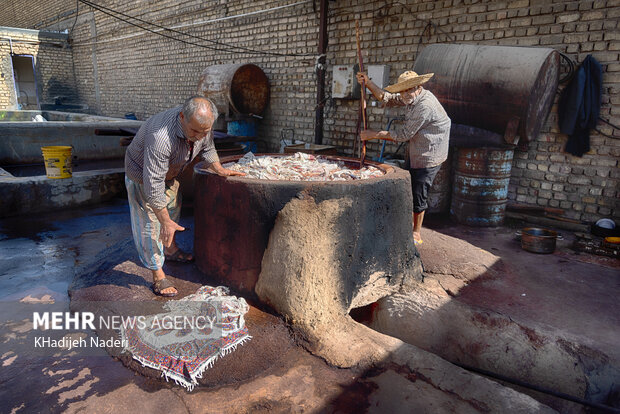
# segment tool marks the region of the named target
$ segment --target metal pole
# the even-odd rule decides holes
[[[364,82],[362,82],[361,88],[360,105],[360,109],[362,117],[362,126],[363,130],[366,130],[368,126],[367,120],[365,92],[366,86]],[[356,31],[356,41],[357,51],[359,66],[359,71],[364,72],[363,60],[361,51],[360,30],[359,26],[359,22],[357,19],[355,23]],[[364,163],[366,155],[366,141],[361,141],[360,163],[360,168],[364,167]]]
[[[321,145],[323,141],[324,110],[325,100],[326,55],[325,57],[328,41],[327,25],[328,9],[328,0],[320,0],[320,24],[319,33],[318,52],[319,56],[316,64],[317,88],[315,130],[315,144]]]

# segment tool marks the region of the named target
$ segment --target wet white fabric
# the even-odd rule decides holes
[[[382,176],[384,173],[379,169],[373,166],[367,166],[361,169],[355,169],[347,168],[343,162],[329,160],[319,156],[299,152],[289,156],[256,156],[249,152],[236,163],[225,163],[225,167],[235,171],[244,172],[247,177],[260,179],[273,180],[314,181],[341,181],[365,179]]]

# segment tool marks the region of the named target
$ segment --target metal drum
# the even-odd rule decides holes
[[[234,113],[259,115],[264,112],[269,100],[269,85],[267,77],[260,67],[253,64],[227,64],[223,65],[215,65],[207,67],[200,76],[197,93],[211,99],[217,107],[219,112],[228,115],[231,108]]]
[[[415,61],[414,69],[418,74],[435,73],[432,79],[424,86],[435,94],[454,123],[468,125],[497,133],[505,136],[507,130],[511,131],[506,142],[515,145],[514,132],[518,133],[522,141],[535,140],[549,112],[557,89],[559,74],[559,54],[555,49],[547,48],[453,44],[434,44],[426,47]]]
[[[460,223],[475,226],[498,226],[504,221],[512,163],[514,152],[512,148],[459,148],[454,177],[451,207],[450,213],[453,218]]]
[[[428,195],[428,208],[426,211],[429,213],[444,213],[448,212],[450,207],[451,183],[453,153],[455,149],[451,148],[447,160],[442,164],[440,169],[434,179],[433,184],[430,189]]]

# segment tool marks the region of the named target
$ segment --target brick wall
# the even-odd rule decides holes
[[[16,106],[17,102],[17,99],[13,85],[13,78],[12,65],[10,57],[10,45],[8,41],[0,41],[0,109],[12,108]]]
[[[2,0],[0,3],[0,26],[34,29],[41,29],[46,28],[62,19],[75,14],[75,10],[76,4],[75,0],[55,0],[51,1],[29,0]]]
[[[427,44],[448,42],[493,45],[538,46],[555,48],[579,64],[590,53],[603,65],[603,101],[601,116],[616,125],[620,125],[620,29],[618,22],[620,1],[559,1],[529,0],[507,1],[448,1],[407,2],[406,9],[395,3],[386,6],[384,2],[365,3],[361,6],[355,1],[338,1],[330,19],[330,62],[334,64],[352,64],[356,62],[355,19],[360,19],[365,64],[390,64],[392,82],[401,72],[412,68],[416,58]],[[551,112],[538,138],[530,143],[526,151],[516,150],[508,199],[525,204],[564,208],[567,217],[587,221],[594,221],[602,217],[620,218],[619,185],[620,132],[601,122],[598,128],[604,135],[593,131],[591,135],[591,151],[580,158],[563,152],[567,137],[559,132],[557,112],[558,94]],[[326,134],[334,145],[345,145],[352,152],[358,105],[356,101],[336,100],[326,125]],[[371,129],[385,129],[387,122],[386,111],[377,107],[368,107],[368,115]],[[368,145],[371,156],[380,151],[380,142]],[[395,144],[387,144],[387,153],[396,151]]]
[[[120,117],[131,111],[141,119],[180,103],[188,96],[195,93],[199,77],[205,68],[215,64],[238,63],[254,63],[261,67],[269,78],[271,99],[260,127],[261,134],[276,148],[281,128],[295,128],[297,139],[312,140],[314,133],[314,102],[315,98],[314,57],[295,57],[259,55],[241,52],[228,53],[181,43],[142,31],[97,12],[91,12],[81,5],[79,18],[72,33],[75,69],[80,96],[93,112]],[[180,29],[193,35],[278,53],[314,54],[316,50],[318,15],[313,11],[311,2],[271,12],[195,25],[191,23],[229,17],[287,5],[285,1],[218,3],[162,1],[148,4],[124,1],[105,2],[106,7],[121,9],[126,13],[166,26],[189,25]],[[218,48],[222,47],[186,37],[187,40]],[[66,25],[72,25],[75,20],[74,16],[66,18]]]
[[[355,18],[361,21],[365,64],[390,64],[392,81],[403,71],[411,67],[425,45],[448,42],[495,45],[541,46],[554,48],[579,63],[590,53],[603,65],[604,83],[602,117],[620,125],[620,27],[620,0],[524,0],[502,1],[451,0],[405,1],[406,9],[396,2],[339,0],[330,2],[327,93],[331,90],[330,65],[356,63]],[[148,33],[134,36],[141,31],[81,5],[79,17],[76,21],[74,1],[32,1],[32,12],[22,16],[16,9],[24,9],[31,1],[0,3],[21,5],[0,7],[0,25],[63,29],[72,27],[73,53],[79,96],[95,113],[117,116],[133,111],[142,119],[178,103],[194,92],[199,74],[205,67],[213,64],[251,62],[263,68],[271,84],[271,101],[258,131],[276,148],[282,128],[294,128],[296,139],[313,141],[316,86],[313,58],[254,55],[236,52],[231,54],[183,44]],[[564,208],[568,217],[587,221],[620,216],[618,185],[619,178],[620,132],[602,123],[591,136],[592,151],[580,158],[563,153],[566,137],[558,132],[556,104],[538,138],[524,151],[516,151],[508,198],[522,203]],[[178,29],[195,35],[252,48],[290,53],[317,53],[318,15],[310,2],[261,14],[229,18],[238,15],[291,4],[285,1],[259,1],[219,2],[183,1],[132,2],[128,0],[108,0],[96,3],[167,26],[221,19]],[[352,154],[357,120],[357,101],[327,99],[324,143],[339,146],[344,153]],[[370,128],[385,128],[387,121],[386,111],[377,107],[369,107]],[[369,156],[377,155],[381,144],[374,142],[369,145]],[[397,146],[389,144],[386,152],[394,152]]]
[[[74,102],[78,100],[76,85],[73,69],[73,53],[64,39],[47,38],[45,32],[29,31],[14,31],[4,28],[0,33],[0,109],[15,109],[18,103],[14,85],[14,78],[11,52],[15,55],[28,55],[33,57],[35,78],[39,103],[53,103],[56,97],[62,97],[65,102]],[[27,109],[36,109],[32,105]]]

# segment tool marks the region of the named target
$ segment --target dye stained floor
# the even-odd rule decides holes
[[[139,375],[100,349],[85,355],[69,351],[27,353],[33,332],[29,319],[33,305],[54,304],[54,310],[69,311],[69,290],[75,275],[105,259],[107,252],[124,242],[129,250],[131,233],[126,200],[118,199],[100,206],[25,217],[21,216],[0,220],[0,305],[4,310],[0,327],[0,383],[0,398],[7,412],[127,412],[140,410],[150,412],[295,412],[363,412],[369,409],[369,396],[377,387],[376,383],[358,381],[366,374],[346,369],[335,369],[298,347],[287,347],[269,369],[260,368],[253,380],[221,386],[199,388],[191,394],[173,384],[168,384],[151,375]],[[578,303],[577,314],[598,306],[602,296],[606,312],[597,324],[589,324],[589,332],[603,341],[612,340],[602,327],[617,326],[617,304],[608,301],[618,294],[617,267],[612,263],[599,264],[591,255],[566,258],[571,253],[563,249],[548,258],[533,258],[514,244],[513,229],[474,230],[429,220],[429,224],[437,231],[459,237],[501,256],[503,260],[521,268],[526,275],[503,285],[514,293],[517,285],[521,302],[515,307],[513,302],[490,301],[504,288],[493,281],[479,281],[482,290],[463,294],[463,300],[512,311],[519,311],[521,316],[537,319],[547,317],[554,324],[573,324],[574,329],[584,328],[588,317],[577,319],[569,313],[554,316],[553,309],[572,304],[560,295],[540,296],[558,286],[551,279],[541,283],[539,261],[544,262],[544,272],[574,278],[574,284],[565,286]],[[190,249],[193,238],[191,215],[184,214],[181,224],[187,228],[178,238],[181,248]],[[600,295],[579,295],[584,286],[592,285],[594,280]],[[420,249],[423,257],[433,250],[428,240]],[[541,300],[552,300],[546,307],[536,306]],[[261,310],[252,308],[258,317],[264,317]],[[193,272],[184,266],[179,272]]]

